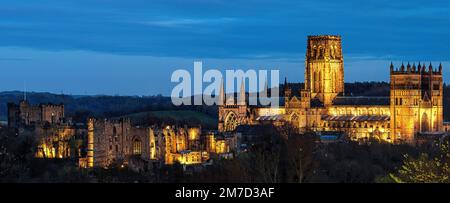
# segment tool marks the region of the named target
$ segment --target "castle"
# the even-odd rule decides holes
[[[8,103],[8,126],[13,127],[21,125],[30,125],[36,123],[42,123],[46,122],[51,123],[57,123],[62,121],[65,117],[64,112],[64,105],[62,104],[57,105],[51,104],[42,104],[35,106],[29,104],[26,100],[22,100],[18,105],[13,103]]]
[[[141,163],[146,162],[158,162],[167,165],[172,165],[176,163],[184,165],[190,165],[201,164],[209,161],[212,155],[227,155],[236,144],[235,140],[216,136],[213,132],[202,132],[201,127],[159,126],[153,126],[141,127],[132,125],[130,119],[123,118],[118,120],[96,119],[89,119],[87,125],[87,154],[86,158],[80,160],[80,166],[89,168],[96,167],[107,167],[118,161],[127,165],[132,161],[135,160],[134,164],[140,161]]]
[[[204,131],[200,127],[176,126],[134,126],[129,119],[123,118],[116,120],[90,118],[86,123],[76,124],[65,117],[64,105],[43,104],[34,106],[24,100],[18,104],[8,103],[8,127],[18,129],[19,134],[25,129],[32,129],[39,139],[35,157],[44,158],[77,159],[80,167],[88,168],[99,167],[106,168],[116,163],[127,165],[140,170],[151,164],[160,164],[171,165],[177,163],[184,165],[195,165],[207,163],[212,158],[232,158],[240,147],[242,135],[235,133],[238,126],[265,124],[269,123],[279,127],[289,124],[302,133],[313,132],[320,135],[334,133],[339,133],[353,141],[365,141],[372,139],[393,143],[402,143],[417,144],[421,137],[441,135],[450,129],[450,123],[443,123],[443,89],[442,64],[437,68],[423,64],[402,65],[398,68],[390,64],[390,97],[362,97],[346,96],[344,89],[344,63],[340,36],[308,36],[305,66],[305,85],[299,90],[293,89],[286,79],[284,86],[284,97],[280,97],[280,106],[276,107],[259,105],[255,106],[249,105],[243,82],[237,103],[229,101],[230,96],[226,95],[222,85],[219,97],[223,102],[218,107],[218,132]]]
[[[232,156],[231,150],[236,148],[237,142],[235,137],[225,137],[216,135],[216,133],[208,131],[202,131],[201,127],[175,126],[158,126],[154,125],[142,126],[134,126],[129,118],[111,119],[97,119],[91,118],[85,123],[72,123],[71,119],[66,118],[63,104],[57,105],[49,104],[31,105],[28,101],[24,100],[18,104],[8,103],[8,126],[13,129],[17,129],[17,133],[29,132],[36,136],[37,143],[35,155],[37,158],[52,159],[76,159],[80,167],[85,168],[101,167],[106,168],[116,164],[131,167],[136,170],[143,170],[156,164],[172,165],[176,163],[184,165],[195,165],[207,163],[213,156],[219,158]]]
[[[284,96],[279,108],[260,106],[249,106],[245,100],[230,104],[228,101],[219,106],[218,115],[219,119],[218,128],[220,132],[227,132],[235,130],[238,125],[252,125],[264,123],[271,123],[278,125],[289,123],[301,132],[314,132],[318,133],[337,132],[345,134],[349,139],[357,141],[372,139],[372,138],[392,143],[404,143],[415,144],[419,135],[444,133],[443,110],[443,91],[442,64],[436,70],[431,65],[420,64],[406,65],[402,64],[400,68],[395,68],[391,62],[390,69],[390,97],[355,97],[345,95],[344,86],[344,62],[340,36],[322,35],[322,36],[308,36],[305,66],[305,78],[304,87],[300,90],[294,92],[286,80],[284,86]],[[240,98],[246,98],[245,83],[242,83]],[[220,98],[227,98],[222,88]]]

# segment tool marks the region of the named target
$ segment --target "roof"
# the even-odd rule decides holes
[[[333,100],[333,105],[338,106],[344,106],[348,105],[355,106],[363,106],[374,105],[389,106],[390,104],[390,98],[388,97],[336,97],[334,101]]]
[[[310,102],[310,106],[313,108],[325,107],[324,106],[324,104],[319,100],[321,99],[316,98],[312,98]]]
[[[321,138],[319,139],[324,140],[337,140],[341,137],[337,135],[323,135],[319,137]]]
[[[246,104],[251,106],[255,106],[256,105],[250,104],[250,100],[252,97],[257,100],[257,104],[256,106],[261,107],[269,107],[272,105],[264,105],[260,103],[262,98],[265,98],[270,100],[276,98],[274,99],[278,99],[278,106],[283,107],[285,106],[285,97],[280,96],[276,97],[271,97],[270,95],[263,97],[258,93],[246,93],[246,99],[245,97]],[[235,93],[234,96],[234,104],[238,104],[239,102],[239,98],[238,93]],[[231,99],[229,98],[233,97],[233,93],[226,95],[226,100]]]
[[[272,132],[276,131],[276,128],[272,125],[239,125],[238,127],[237,125],[236,131],[245,135],[260,135],[265,133]]]
[[[321,117],[323,118],[322,119],[326,121],[388,121],[390,120],[390,116],[384,115],[370,115],[354,116],[350,115],[344,116],[337,116],[325,115]]]
[[[258,121],[279,121],[283,119],[283,116],[281,115],[275,115],[271,116],[260,116],[255,119]]]

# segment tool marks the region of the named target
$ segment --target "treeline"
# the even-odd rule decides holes
[[[198,111],[216,117],[217,111],[216,107],[200,106],[175,106],[173,105],[170,97],[165,97],[160,95],[154,96],[76,96],[59,94],[45,93],[36,93],[32,92],[27,94],[27,101],[32,104],[36,105],[41,103],[64,104],[67,117],[71,117],[76,122],[84,122],[88,117],[105,118],[117,117],[130,114],[149,111],[190,110]],[[0,95],[0,120],[7,121],[7,103],[10,102],[19,103],[24,97],[23,93],[19,92],[2,92]]]
[[[450,183],[450,153],[448,141],[441,145],[431,145],[420,147],[414,147],[407,145],[393,145],[385,143],[380,143],[374,140],[366,144],[345,141],[326,144],[318,143],[318,137],[313,134],[297,134],[288,126],[276,129],[272,126],[264,126],[257,133],[259,138],[250,147],[246,152],[240,154],[232,160],[220,160],[205,168],[188,172],[184,171],[181,165],[158,167],[151,167],[146,170],[138,172],[113,164],[107,169],[99,169],[89,170],[81,169],[76,166],[76,160],[40,159],[34,158],[37,140],[33,134],[27,133],[17,134],[11,130],[0,128],[0,183],[50,183],[54,182],[83,183],[149,183],[162,182],[177,183],[181,182],[188,183],[374,183],[392,183],[396,182],[417,183]]]
[[[213,117],[217,118],[217,106],[207,106],[203,105],[197,106],[174,106],[171,101],[171,97],[165,97],[160,95],[152,96],[78,96],[47,93],[27,93],[27,99],[31,104],[48,103],[64,103],[66,108],[66,113],[68,117],[72,117],[77,122],[83,122],[90,116],[103,118],[114,117],[135,113],[151,111],[176,110],[191,110],[201,112]],[[356,82],[352,83],[345,83],[345,96],[376,96],[389,97],[390,93],[390,85],[386,82]],[[7,121],[7,102],[13,102],[17,103],[23,99],[23,92],[0,92],[0,120]],[[450,121],[450,86],[444,84],[444,120]],[[293,92],[299,92],[303,87],[303,83],[290,83]],[[280,91],[281,96],[284,96],[284,91]],[[284,85],[281,85],[281,90],[284,90]]]
[[[248,151],[232,160],[224,160],[217,162],[205,170],[186,175],[181,178],[171,181],[177,181],[211,183],[396,183],[400,182],[415,183],[450,183],[450,155],[447,141],[440,148],[438,144],[418,147],[414,147],[406,144],[394,145],[373,140],[365,144],[347,141],[324,144],[318,142],[318,138],[312,134],[297,134],[284,130],[275,130],[269,127],[260,133],[261,142],[254,144]],[[178,175],[172,177],[179,177]]]

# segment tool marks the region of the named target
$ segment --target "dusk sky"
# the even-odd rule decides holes
[[[444,80],[450,83],[450,4],[449,0],[435,1],[392,1],[382,0],[370,1],[286,0],[67,0],[0,0],[0,91],[22,90],[25,82],[29,91],[40,91],[73,94],[152,95],[159,94],[168,95],[175,85],[169,81],[173,71],[180,68],[192,70],[194,61],[203,60],[204,70],[211,68],[223,69],[279,69],[283,81],[286,75],[291,82],[302,82],[304,77],[304,59],[307,35],[332,34],[342,35],[346,81],[389,81],[389,65],[392,60],[397,67],[403,62],[432,62],[437,67],[441,61],[444,67]]]

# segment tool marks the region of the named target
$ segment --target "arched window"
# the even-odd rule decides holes
[[[429,132],[430,130],[430,128],[428,116],[426,113],[423,113],[422,118],[422,122],[421,120],[422,126],[422,132]]]
[[[225,123],[225,131],[231,131],[235,130],[238,125],[238,122],[236,114],[234,112],[230,112],[226,118]]]
[[[295,113],[294,112],[291,116],[291,121],[298,121],[299,120],[299,116]]]
[[[140,140],[136,139],[133,142],[133,155],[141,155],[142,153],[142,142]]]

